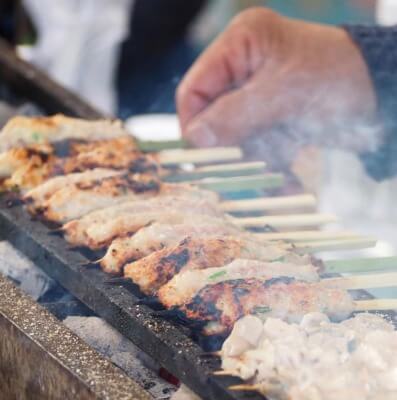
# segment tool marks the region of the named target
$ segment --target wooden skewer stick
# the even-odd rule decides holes
[[[169,182],[177,182],[202,179],[212,177],[237,177],[261,174],[264,170],[266,165],[264,162],[247,162],[245,163],[231,163],[198,167],[190,171],[178,171],[177,173],[166,176],[162,179]]]
[[[189,182],[204,189],[220,192],[237,192],[251,190],[259,190],[282,187],[285,178],[280,174],[259,174],[261,175],[256,175],[240,177],[212,178],[207,178],[202,180]]]
[[[316,203],[316,199],[313,195],[307,194],[301,195],[258,198],[252,199],[225,201],[220,205],[225,212],[235,212],[254,211],[256,210],[267,211],[300,208],[304,207],[309,208],[315,207]]]
[[[144,152],[156,152],[164,150],[175,149],[181,149],[186,147],[187,146],[187,142],[182,139],[175,139],[177,140],[159,141],[154,141],[137,140],[137,143],[140,150]]]
[[[355,301],[355,311],[384,311],[397,310],[397,299],[391,298],[386,298],[384,299],[377,299],[363,300]]]
[[[390,270],[397,271],[397,257],[381,257],[377,258],[363,258],[344,260],[331,260],[323,261],[327,272],[345,273],[358,272],[365,273],[363,272],[384,271]]]
[[[316,226],[334,222],[338,219],[335,216],[327,214],[297,214],[295,215],[288,215],[266,216],[255,217],[241,218],[234,218],[234,223],[240,226],[249,227],[256,227],[271,226],[275,228],[300,227],[305,227]]]
[[[224,370],[220,370],[218,371],[214,371],[212,374],[212,375],[217,376],[234,376],[236,375],[235,371]]]
[[[299,252],[304,253],[312,253],[324,251],[352,250],[370,248],[376,245],[377,240],[369,237],[363,237],[356,239],[334,240],[317,241],[309,242],[296,243],[295,246]]]
[[[387,273],[367,274],[344,277],[332,278],[324,279],[323,282],[332,285],[348,290],[378,288],[397,287],[397,272],[389,272]]]
[[[229,386],[229,388],[227,389],[234,391],[262,391],[262,385],[258,384],[241,384],[237,385]]]
[[[281,232],[272,232],[258,233],[257,236],[259,236],[265,240],[273,241],[277,241],[281,240],[293,242],[317,241],[324,240],[347,239],[357,239],[361,237],[361,236],[352,232],[346,231],[323,231],[315,230],[313,231],[303,231]]]
[[[242,384],[230,386],[229,385],[228,389],[234,391],[254,391],[259,392],[263,394],[280,393],[280,386],[269,384],[271,383],[259,383],[257,384]]]
[[[243,155],[241,149],[237,147],[220,147],[216,148],[196,149],[175,149],[163,150],[157,153],[159,163],[163,165],[172,165],[184,163],[191,163],[196,164],[237,160],[241,159]]]

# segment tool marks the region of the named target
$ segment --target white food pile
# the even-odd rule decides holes
[[[232,332],[222,347],[222,368],[251,383],[269,398],[303,400],[397,400],[397,333],[392,324],[381,317],[373,314],[363,313],[340,323],[332,323],[324,313],[310,313],[303,318],[300,324],[291,324],[275,318],[268,318],[265,322],[254,316],[246,316],[236,323]]]

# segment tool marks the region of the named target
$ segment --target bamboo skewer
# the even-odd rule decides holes
[[[397,310],[397,299],[391,298],[385,298],[383,299],[377,299],[363,300],[355,301],[355,311],[386,311]]]
[[[335,216],[327,214],[299,214],[295,215],[288,215],[266,216],[255,217],[239,218],[234,218],[234,223],[240,226],[249,227],[256,227],[271,226],[275,228],[304,227],[316,226],[334,222],[338,219]]]
[[[324,262],[327,272],[334,273],[332,272],[341,273],[353,273],[351,272],[361,273],[377,271],[386,271],[388,270],[397,271],[397,257],[381,257],[379,258],[362,258],[346,260],[329,260]]]
[[[237,192],[251,190],[260,190],[281,187],[284,182],[284,178],[282,174],[272,174],[264,174],[240,177],[212,178],[208,178],[196,181],[186,182],[187,183],[191,183],[204,189],[211,190],[218,192]]]
[[[217,376],[234,376],[236,375],[234,371],[224,370],[217,370],[219,371],[214,371],[212,374],[212,375]]]
[[[347,277],[329,278],[322,280],[328,284],[334,285],[343,289],[349,290],[368,289],[392,287],[397,287],[397,272],[389,272],[387,273],[367,274],[351,276]]]
[[[205,163],[238,160],[242,158],[242,152],[240,148],[236,147],[220,147],[216,148],[196,149],[172,149],[159,151],[157,154],[158,162],[163,165],[172,165],[186,163],[200,164]]]
[[[355,239],[335,240],[330,240],[296,243],[295,246],[298,251],[303,253],[307,252],[311,253],[325,251],[349,250],[370,248],[376,245],[377,240],[369,237],[363,237]]]
[[[156,152],[164,150],[175,149],[181,149],[186,148],[187,144],[187,142],[182,139],[178,139],[174,140],[159,141],[143,140],[137,140],[138,149],[144,152]]]
[[[303,231],[281,232],[268,232],[257,234],[265,240],[273,241],[277,241],[282,240],[297,243],[295,242],[316,241],[324,240],[347,239],[356,239],[361,237],[360,235],[353,232],[347,231],[322,231],[317,230],[313,231]]]
[[[190,171],[179,171],[174,174],[166,175],[163,179],[168,182],[177,182],[201,179],[215,177],[237,177],[261,174],[264,170],[266,165],[264,162],[247,162],[245,163],[231,163],[198,167]]]
[[[315,207],[316,203],[316,199],[313,195],[307,194],[288,196],[276,197],[271,197],[251,199],[231,201],[224,201],[221,206],[224,211],[227,212],[247,211],[247,212],[255,210],[269,211],[276,210],[292,209],[302,207]]]
[[[280,386],[270,384],[262,383],[260,384],[242,384],[230,386],[229,387],[228,389],[234,391],[255,391],[265,395],[274,393],[275,394],[280,393]]]

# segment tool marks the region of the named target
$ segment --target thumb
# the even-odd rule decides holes
[[[239,144],[250,135],[258,133],[270,128],[281,121],[283,114],[283,105],[273,94],[273,90],[264,90],[258,91],[258,87],[254,83],[228,93],[220,97],[201,112],[188,124],[183,134],[186,139],[194,145],[200,147],[227,146]]]

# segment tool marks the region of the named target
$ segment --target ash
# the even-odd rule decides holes
[[[96,350],[108,358],[145,389],[152,395],[154,399],[169,399],[176,388],[172,385],[159,378],[154,371],[160,368],[154,361],[141,351],[131,342],[122,336],[121,334],[100,318],[96,317],[89,317],[71,316],[64,319],[64,324],[71,330]]]
[[[185,385],[181,385],[181,386],[175,393],[171,398],[171,400],[201,400],[201,398],[199,397],[194,393],[186,386]]]
[[[55,286],[55,282],[45,274],[21,253],[17,250],[7,241],[0,241],[0,272],[15,282],[25,293],[29,295],[35,300],[41,299],[41,297]]]
[[[63,321],[67,327],[97,351],[109,359],[145,389],[156,400],[169,399],[176,389],[174,385],[168,383],[159,377],[157,373],[159,366],[150,358],[103,320],[95,316],[80,316],[68,315]],[[27,294],[40,303],[46,306],[51,305],[57,305],[65,311],[69,301],[77,301],[31,261],[6,241],[0,241],[0,273],[9,278]]]

